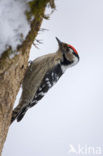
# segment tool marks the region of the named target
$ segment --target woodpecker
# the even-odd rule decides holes
[[[48,54],[40,57],[31,62],[31,63],[28,67],[23,80],[22,85],[22,89],[23,89],[19,104],[13,111],[12,115],[11,124],[16,118],[18,123],[20,121],[21,121],[28,109],[32,107],[37,104],[39,100],[41,100],[50,88],[55,84],[68,68],[73,66],[77,64],[79,60],[79,56],[76,49],[72,46],[69,44],[61,42],[57,37],[56,37],[59,47],[57,51],[54,53]]]

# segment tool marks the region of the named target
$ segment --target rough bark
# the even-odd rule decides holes
[[[44,2],[44,3],[40,9],[40,13],[38,13],[35,15],[35,19],[32,21],[31,26],[31,30],[25,40],[22,45],[18,47],[19,54],[17,55],[12,59],[9,58],[9,53],[10,49],[9,49],[3,53],[2,57],[0,59],[0,156],[2,151],[2,150],[8,131],[10,124],[11,117],[14,101],[15,103],[16,96],[20,87],[22,81],[27,67],[28,63],[29,54],[31,46],[36,37],[39,30],[44,16],[44,12],[47,4],[49,2],[53,2],[50,0],[43,0]]]

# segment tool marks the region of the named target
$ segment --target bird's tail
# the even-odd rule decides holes
[[[18,106],[13,110],[11,121],[11,125],[13,122],[13,121],[17,119],[17,122],[21,121],[25,114],[27,110],[27,107],[26,106],[22,108]]]
[[[12,113],[11,124],[17,119],[17,123],[18,122],[22,119],[25,114],[27,110],[27,106],[26,108],[28,102],[27,101],[23,101],[22,99],[22,95],[21,97],[18,105],[16,108],[15,107]],[[24,107],[23,108],[23,106],[24,106]]]
[[[13,110],[12,114],[11,123],[12,124],[17,117],[19,113],[21,108],[20,109],[19,105]]]
[[[17,118],[17,122],[21,121],[25,114],[28,109],[26,108],[28,107],[24,107],[24,109],[23,107],[21,111],[18,115]]]

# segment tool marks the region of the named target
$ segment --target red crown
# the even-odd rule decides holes
[[[74,52],[78,55],[78,53],[76,49],[71,45],[68,44],[68,47],[72,48]]]

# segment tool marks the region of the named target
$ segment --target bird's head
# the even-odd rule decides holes
[[[79,59],[79,56],[77,51],[74,47],[69,44],[61,42],[56,36],[56,39],[58,43],[59,47],[59,51],[62,53],[62,57],[61,64],[65,66],[69,66],[67,67],[72,66],[78,63]]]

